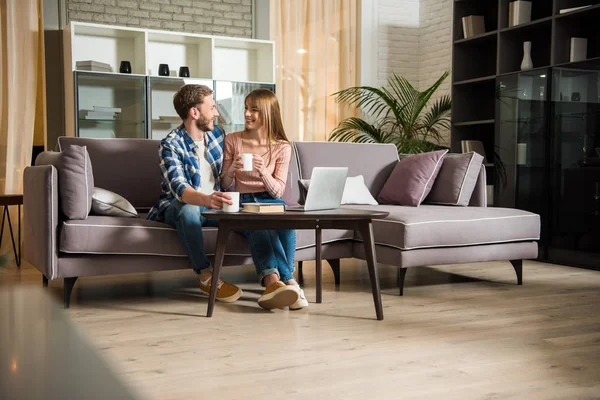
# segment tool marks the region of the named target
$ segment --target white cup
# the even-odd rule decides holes
[[[230,213],[234,213],[239,212],[240,206],[239,208],[240,194],[239,192],[225,192],[231,197],[231,201],[234,203],[232,205],[226,204],[228,203],[223,203],[222,210],[223,212]]]
[[[250,153],[245,153],[241,154],[243,165],[242,171],[252,171],[253,169],[252,163],[253,157],[254,156]]]

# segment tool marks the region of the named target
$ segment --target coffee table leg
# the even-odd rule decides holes
[[[315,230],[315,241],[316,261],[315,259],[316,267],[316,303],[322,303],[322,260],[321,251],[322,233],[321,228],[317,227]]]
[[[363,242],[370,278],[373,296],[376,312],[377,320],[383,320],[383,314],[379,282],[377,270],[377,266],[372,221],[366,221],[361,223],[360,230]]]
[[[213,272],[211,282],[211,287],[207,312],[207,317],[212,317],[218,284],[220,276],[220,272],[224,258],[226,246],[227,244],[229,235],[231,231],[228,225],[225,221],[220,221],[216,243],[216,248],[215,259],[213,267]]]

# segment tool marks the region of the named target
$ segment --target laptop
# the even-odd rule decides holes
[[[348,167],[314,167],[312,172],[306,200],[304,205],[287,207],[285,211],[311,211],[335,209],[339,208],[342,198],[348,172]]]

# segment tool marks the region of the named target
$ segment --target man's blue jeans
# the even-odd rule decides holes
[[[264,277],[271,274],[277,274],[282,281],[286,282],[294,278],[293,272],[295,271],[296,230],[244,230],[239,232],[247,238],[258,277],[261,284]],[[254,202],[284,204],[286,203],[280,198],[275,199],[267,192],[262,192],[258,193],[242,193],[240,196],[240,203]]]
[[[176,200],[166,209],[164,217],[165,222],[174,227],[177,231],[180,241],[184,247],[192,264],[193,269],[198,275],[203,270],[212,266],[207,257],[204,242],[202,227],[214,227],[218,226],[218,221],[204,217],[201,213],[211,210],[205,207],[187,204],[180,202]]]
[[[296,230],[288,230],[264,231],[240,231],[248,240],[251,253],[260,283],[265,276],[276,273],[283,282],[293,279],[296,238]],[[176,229],[180,240],[189,257],[194,271],[198,274],[203,270],[211,267],[205,248],[202,227],[218,227],[218,220],[208,219],[200,214],[205,211],[213,211],[205,207],[192,205],[175,201],[165,210],[164,221]],[[267,192],[255,194],[242,194],[239,202],[269,202],[286,204],[280,199],[273,199]]]

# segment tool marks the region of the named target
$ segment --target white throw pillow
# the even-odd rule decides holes
[[[341,204],[370,205],[378,205],[378,203],[369,191],[364,182],[364,177],[361,175],[351,177],[347,177],[341,202]],[[311,181],[307,179],[301,179],[300,182],[307,191]]]
[[[101,188],[95,187],[92,197],[92,206],[91,210],[93,215],[124,217],[139,217],[139,216],[135,208],[123,197],[113,192]]]

